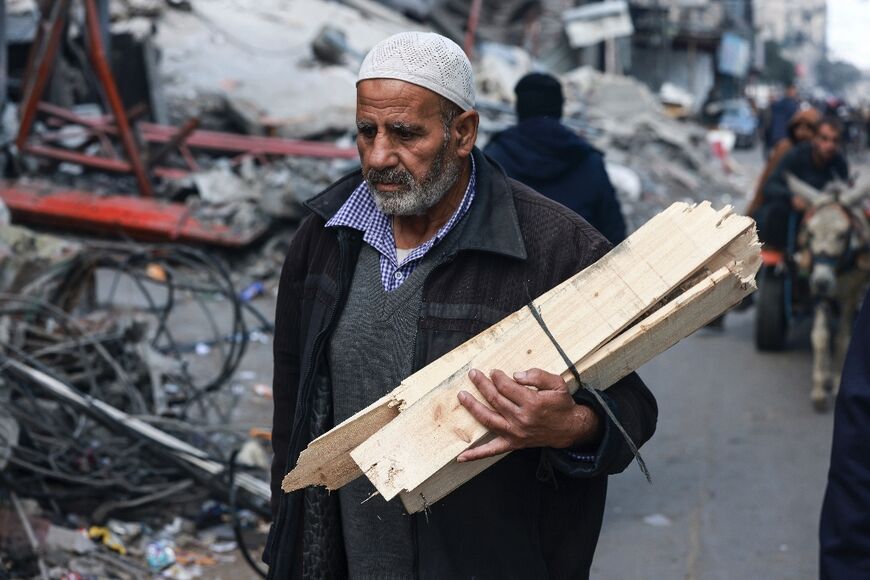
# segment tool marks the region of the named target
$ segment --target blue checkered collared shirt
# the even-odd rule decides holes
[[[432,238],[412,250],[400,264],[397,257],[396,248],[390,217],[384,214],[377,208],[368,185],[365,180],[358,186],[334,216],[326,223],[326,227],[349,227],[364,232],[363,240],[380,253],[380,273],[384,289],[389,292],[398,288],[414,271],[428,251],[444,238],[467,212],[475,196],[476,171],[473,157],[470,180],[461,203],[449,220],[436,233]]]

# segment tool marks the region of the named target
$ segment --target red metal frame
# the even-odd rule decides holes
[[[476,33],[477,31],[483,0],[473,0],[469,12],[466,29],[466,35],[464,41],[464,51],[469,59],[473,58]]]
[[[29,141],[34,122],[54,67],[69,11],[70,0],[54,0],[48,17],[41,19],[39,33],[28,57],[28,68],[22,102],[21,122],[15,143],[20,151],[78,163],[112,171],[132,172],[135,176],[141,195],[148,197],[153,196],[153,190],[140,155],[137,145],[106,58],[95,0],[84,0],[86,29],[89,57],[114,118],[114,122],[125,151],[128,161],[124,161],[117,158],[93,156],[50,146],[31,145]]]
[[[70,190],[53,190],[48,185],[40,187],[0,181],[0,197],[7,206],[16,221],[83,230],[116,236],[123,235],[145,241],[167,241],[211,244],[229,247],[242,247],[254,241],[268,229],[268,223],[241,233],[223,224],[201,222],[191,215],[191,208],[184,204],[120,195],[98,196],[86,191]]]
[[[99,79],[109,105],[112,110],[120,137],[134,174],[141,194],[147,197],[153,196],[152,186],[146,172],[115,82],[106,58],[100,26],[100,21],[95,0],[84,0],[86,15],[86,22],[90,44],[89,57]]]
[[[35,120],[38,106],[47,86],[53,69],[65,24],[69,6],[69,0],[56,0],[47,18],[42,14],[37,36],[28,56],[28,62],[20,114],[20,123],[16,144],[19,149],[23,150]]]
[[[298,156],[335,159],[355,159],[359,156],[355,147],[342,147],[329,143],[310,141],[245,135],[196,129],[196,120],[190,120],[181,129],[174,127],[144,122],[136,124],[142,141],[149,144],[170,145],[179,150],[183,158],[187,158],[191,148],[201,150],[239,155],[254,155],[262,160],[268,156]],[[87,128],[96,135],[117,135],[117,130],[111,117],[89,118],[81,117],[64,108],[47,103],[39,103],[38,111],[48,117]],[[191,157],[187,159],[190,170],[198,170]],[[157,162],[162,154],[158,152],[155,156]]]

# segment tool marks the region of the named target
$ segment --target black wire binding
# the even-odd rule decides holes
[[[555,338],[531,300],[526,304],[533,316],[559,353],[565,363],[580,387],[589,392],[603,409],[608,417],[621,433],[629,448],[632,452],[642,472],[650,484],[651,482],[651,477],[647,467],[636,445],[596,389],[590,387],[582,381],[576,366]]]

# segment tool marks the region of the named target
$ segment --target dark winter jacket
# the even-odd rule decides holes
[[[616,195],[605,168],[602,152],[592,146],[556,119],[548,117],[533,117],[495,135],[485,149],[485,153],[500,163],[507,175],[525,184],[544,195],[578,213],[615,245],[625,238],[625,224]]]
[[[612,423],[605,421],[604,435],[593,463],[582,463],[555,449],[528,449],[515,452],[412,519],[417,577],[424,579],[586,578],[602,521],[608,474],[621,472],[633,458]],[[335,497],[316,487],[286,495],[280,489],[280,481],[314,434],[331,426],[329,368],[325,349],[345,301],[362,243],[360,232],[347,228],[323,228],[361,181],[359,171],[341,180],[308,203],[314,214],[306,219],[293,240],[281,276],[276,316],[272,487],[274,520],[265,555],[273,578],[300,578],[306,561],[305,577],[341,578],[343,551]],[[417,327],[414,370],[421,368],[528,303],[528,295],[537,296],[599,259],[611,246],[577,215],[506,176],[476,149],[477,190],[474,202],[464,218],[455,252],[426,278]],[[636,443],[644,443],[654,432],[657,415],[655,399],[636,374],[631,374],[602,394]],[[595,407],[588,396],[581,393],[577,401]]]
[[[769,114],[768,124],[765,128],[764,138],[766,147],[769,149],[776,145],[780,140],[788,136],[788,128],[789,122],[794,115],[800,108],[800,103],[797,99],[789,97],[784,97],[771,104]]]
[[[835,411],[833,441],[828,483],[821,516],[820,537],[820,576],[822,580],[865,580],[870,577],[870,294],[868,294],[854,328],[854,333],[843,370]]]
[[[821,190],[830,182],[837,178],[844,180],[848,179],[848,163],[840,153],[836,154],[832,160],[823,167],[818,167],[813,159],[813,147],[811,142],[804,142],[796,145],[787,152],[773,172],[764,187],[764,204],[773,203],[781,203],[789,201],[792,194],[786,180],[786,174],[790,173],[815,188]]]

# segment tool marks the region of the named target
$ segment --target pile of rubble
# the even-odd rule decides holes
[[[413,21],[382,3],[366,0],[331,2],[324,0],[226,0],[171,2],[152,0],[127,0],[112,4],[112,34],[133,34],[160,56],[150,70],[149,102],[155,119],[162,116],[181,128],[193,118],[200,128],[235,131],[257,136],[308,139],[334,148],[317,154],[267,155],[252,145],[229,151],[194,149],[159,153],[172,176],[154,180],[159,195],[185,203],[190,216],[205,225],[229,225],[245,242],[266,232],[273,221],[296,222],[306,213],[301,203],[356,165],[353,152],[356,71],[363,55],[375,42],[400,30],[428,29],[429,24]],[[729,161],[714,155],[705,130],[689,121],[677,121],[667,114],[658,97],[637,80],[580,68],[561,75],[567,98],[564,121],[605,152],[611,179],[617,187],[630,231],[675,201],[711,200],[716,204],[740,202],[746,184],[735,181]],[[482,41],[474,52],[481,115],[481,146],[493,132],[513,123],[513,86],[524,73],[542,66],[521,47]],[[71,163],[60,163],[60,179],[75,188],[97,192],[136,191],[136,181],[129,177],[104,179]],[[430,21],[434,29],[445,28],[438,3],[428,3],[432,10],[405,10]],[[80,136],[68,124],[57,131],[66,140],[87,141],[93,128],[80,128]],[[36,127],[44,133],[57,130],[56,124]],[[30,167],[30,174],[40,174],[41,167]],[[91,120],[99,117],[99,110],[89,112]],[[79,115],[88,105],[73,108]]]
[[[88,577],[137,578],[157,573],[180,579],[201,576],[203,567],[226,563],[244,536],[262,545],[268,514],[267,446],[247,432],[229,428],[240,399],[253,393],[239,379],[238,365],[251,342],[267,342],[272,325],[249,302],[262,288],[237,290],[228,267],[212,256],[188,247],[73,241],[0,224],[0,466],[0,576],[29,577],[53,570]]]
[[[333,3],[320,0],[271,0],[248,12],[238,10],[251,3],[241,0],[224,0],[193,4],[193,13],[166,12],[159,23],[156,41],[165,55],[161,68],[167,82],[167,99],[173,111],[188,110],[192,103],[225,102],[226,115],[247,131],[294,137],[331,137],[344,145],[352,145],[356,70],[363,54],[377,41],[399,30],[426,28],[378,4],[358,2]],[[606,153],[609,172],[618,190],[629,226],[632,230],[674,201],[712,200],[715,204],[734,203],[744,195],[729,173],[733,167],[714,155],[705,129],[688,121],[680,121],[667,114],[659,98],[640,82],[628,77],[605,74],[585,67],[561,75],[566,94],[565,120]],[[488,136],[512,122],[513,87],[522,75],[538,66],[523,48],[485,41],[476,48],[475,63],[484,144]],[[245,184],[253,197],[265,189],[271,192],[261,197],[272,216],[298,217],[298,205],[293,202],[307,197],[350,164],[305,160],[315,180],[300,179],[298,170],[249,172]],[[293,181],[293,193],[279,190]],[[241,39],[257,39],[257,47]]]

